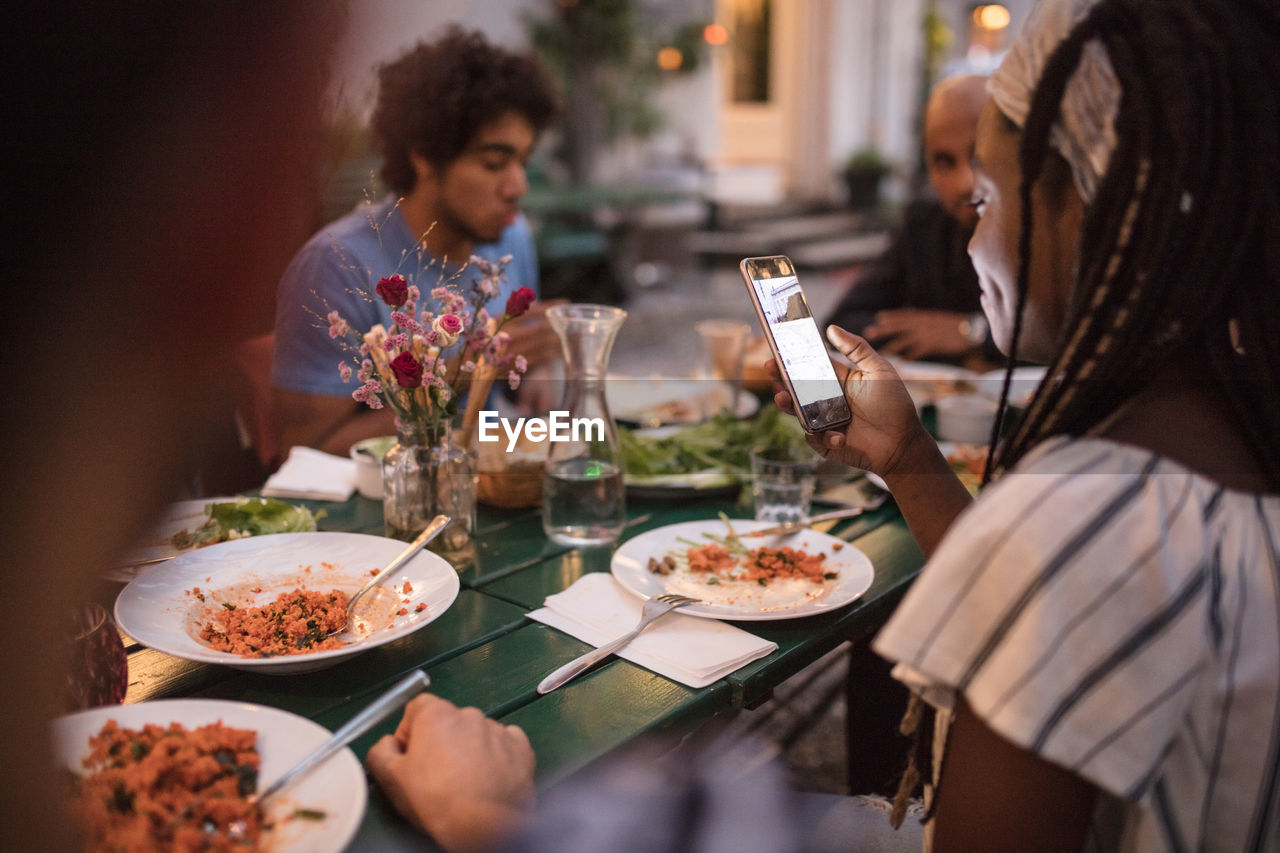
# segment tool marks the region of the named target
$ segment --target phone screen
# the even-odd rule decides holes
[[[792,265],[785,256],[764,258],[748,258],[741,263],[744,275],[753,291],[757,308],[777,354],[806,429],[815,432],[849,422],[851,413],[836,375],[818,326],[812,315]]]

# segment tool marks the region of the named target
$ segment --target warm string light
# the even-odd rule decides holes
[[[979,5],[973,9],[973,19],[975,24],[988,31],[997,31],[1005,29],[1011,21],[1011,17],[1007,8],[999,4]]]
[[[667,71],[674,71],[679,69],[683,63],[683,55],[680,50],[671,46],[660,48],[657,55],[657,63],[660,68]]]

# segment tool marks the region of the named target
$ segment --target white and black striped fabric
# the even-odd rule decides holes
[[[1057,439],[1044,443],[971,506],[953,527],[875,643],[876,651],[898,663],[894,674],[945,712],[959,692],[981,719],[1002,737],[1080,775],[1106,793],[1090,844],[1100,849],[1134,851],[1280,851],[1280,573],[1280,498],[1232,491],[1148,451],[1099,439]],[[1120,821],[1100,818],[1120,804]]]

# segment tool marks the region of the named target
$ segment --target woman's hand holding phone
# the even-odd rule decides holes
[[[891,364],[876,352],[866,340],[833,325],[827,332],[828,341],[853,364],[853,368],[835,364],[836,374],[853,414],[852,422],[842,427],[807,436],[810,446],[824,457],[886,476],[890,475],[914,455],[911,451],[925,441],[935,455],[936,446],[920,421],[910,395]],[[795,404],[781,383],[778,364],[771,358],[764,367],[775,382],[775,403],[785,412],[795,415]]]

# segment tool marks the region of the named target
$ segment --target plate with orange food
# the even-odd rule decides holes
[[[268,535],[213,544],[146,571],[123,588],[115,604],[115,619],[122,630],[140,643],[176,657],[273,675],[307,672],[335,665],[367,650],[403,638],[438,619],[456,599],[460,586],[456,570],[439,555],[422,550],[362,598],[346,630],[328,637],[331,629],[342,626],[347,599],[402,551],[406,543],[385,537],[341,532],[307,532]]]
[[[340,751],[257,807],[247,797],[266,788],[330,736],[330,732],[308,719],[274,708],[226,700],[174,699],[92,709],[61,717],[53,722],[54,759],[74,776],[71,810],[91,849],[124,849],[149,838],[153,849],[260,849],[283,853],[338,853],[352,840],[364,816],[367,786],[361,764],[349,748]]]
[[[783,536],[750,537],[745,534],[772,526],[772,522],[725,519],[676,523],[644,533],[624,543],[614,554],[610,569],[619,583],[633,593],[646,598],[671,592],[698,599],[703,603],[681,607],[681,614],[734,621],[779,620],[806,617],[830,612],[853,602],[870,587],[875,573],[867,555],[837,537],[807,529]]]

